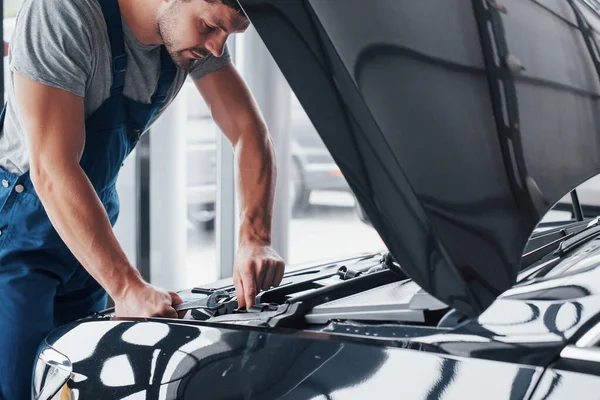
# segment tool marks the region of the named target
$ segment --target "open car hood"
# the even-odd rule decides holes
[[[600,19],[583,0],[538,3],[533,1],[503,0],[504,7],[487,0],[376,0],[239,0],[267,46],[373,224],[405,272],[430,294],[467,315],[478,315],[515,282],[523,250],[536,224],[555,202],[579,184],[600,172],[599,74],[600,66],[591,51],[597,37],[583,34],[582,23],[600,27]]]

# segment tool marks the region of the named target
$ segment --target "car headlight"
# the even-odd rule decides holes
[[[33,373],[32,390],[32,398],[35,400],[50,400],[55,398],[61,388],[71,392],[65,384],[73,376],[71,361],[64,355],[60,353],[53,348],[47,345],[42,345],[38,352],[38,355]]]

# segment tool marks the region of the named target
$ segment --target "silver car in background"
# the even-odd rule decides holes
[[[208,230],[214,229],[216,193],[217,161],[217,135],[220,134],[211,117],[208,109],[197,93],[194,84],[187,81],[184,87],[188,101],[187,140],[187,180],[188,218],[197,228]],[[313,191],[341,191],[351,193],[349,186],[319,135],[296,98],[293,95],[290,128],[291,140],[290,191],[290,203],[292,215],[296,217],[301,216],[310,206],[310,196]]]

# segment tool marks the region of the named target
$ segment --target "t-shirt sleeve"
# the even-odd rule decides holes
[[[191,70],[189,74],[193,80],[196,80],[227,65],[231,62],[231,56],[227,45],[226,44],[222,57],[216,57],[212,55],[212,54],[201,59],[197,62]]]
[[[73,93],[81,97],[85,95],[86,83],[91,73],[92,67],[92,36],[90,32],[90,25],[86,20],[85,15],[76,1],[52,0],[25,0],[22,4],[17,16],[14,30],[10,45],[11,49],[10,69],[32,80]]]

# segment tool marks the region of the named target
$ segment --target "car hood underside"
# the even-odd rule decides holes
[[[537,223],[551,206],[580,183],[600,172],[600,143],[597,99],[600,87],[595,60],[577,18],[598,23],[598,15],[582,2],[563,2],[543,7],[535,2],[507,1],[507,14],[481,0],[414,1],[402,0],[367,2],[363,0],[239,0],[244,9],[294,91],[372,223],[405,272],[425,290],[447,304],[470,316],[479,315],[503,292],[514,285],[525,246]],[[548,60],[570,60],[568,65]]]

